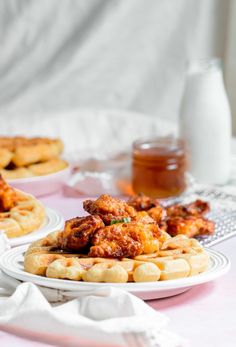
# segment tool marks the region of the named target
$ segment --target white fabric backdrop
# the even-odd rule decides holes
[[[42,135],[52,137],[59,137],[64,141],[66,153],[68,158],[75,159],[81,150],[80,157],[98,157],[129,149],[133,141],[140,137],[160,136],[173,135],[177,133],[177,127],[172,122],[155,117],[145,117],[144,115],[131,112],[107,110],[98,110],[82,109],[82,110],[62,112],[47,112],[46,117],[42,117],[42,113],[35,113],[31,115],[25,114],[19,116],[13,116],[14,121],[2,122],[0,128],[0,135],[9,134],[16,135],[20,134],[34,136]]]
[[[26,114],[41,113],[40,117],[49,117],[48,111],[65,111],[82,107],[131,109],[176,121],[184,80],[185,59],[193,56],[205,57],[214,55],[223,56],[228,1],[214,0],[62,0],[0,0],[0,117],[6,117],[10,114],[13,122],[15,118]]]

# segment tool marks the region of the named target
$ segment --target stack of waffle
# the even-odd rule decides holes
[[[63,143],[58,139],[39,138],[9,137],[0,137],[0,174],[6,179],[13,179],[44,175],[60,171],[68,166],[67,162],[61,159],[60,156],[63,150]]]

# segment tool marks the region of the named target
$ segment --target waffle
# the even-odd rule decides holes
[[[59,232],[55,232],[48,235],[47,237],[33,243],[28,249],[25,255],[24,264],[25,271],[34,274],[51,278],[75,280],[79,281],[92,282],[122,283],[131,282],[149,282],[176,279],[196,275],[207,270],[209,263],[209,257],[206,251],[202,247],[197,240],[189,238],[183,235],[173,237],[163,234],[163,242],[158,252],[138,256],[132,259],[128,258],[118,259],[98,258],[94,258],[81,254],[74,254],[62,252],[58,247],[58,238]]]
[[[45,211],[43,205],[37,200],[33,196],[29,195],[15,189],[17,200],[15,206],[8,211],[4,212],[0,212],[0,229],[5,231],[6,235],[10,238],[19,237],[34,231],[40,227],[43,223],[45,219]]]
[[[39,138],[37,137],[33,138],[15,137],[0,137],[0,172],[5,179],[25,178],[27,177],[43,175],[59,171],[65,168],[68,164],[59,158],[59,157],[63,150],[63,143],[58,139]]]
[[[33,174],[34,175],[39,176],[52,173],[55,172],[65,169],[68,165],[66,161],[63,160],[58,158],[54,158],[45,162],[31,165],[28,168],[29,172]]]
[[[53,139],[38,137],[31,138],[21,137],[15,136],[17,137],[0,137],[0,147],[3,148],[7,149],[12,152],[15,152],[17,148],[36,146],[47,145],[55,145],[57,148],[57,153],[61,153],[63,149],[63,145],[60,139]]]

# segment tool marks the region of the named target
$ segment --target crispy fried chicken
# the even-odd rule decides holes
[[[180,217],[197,216],[203,216],[210,211],[210,207],[208,202],[199,199],[195,201],[188,204],[183,205],[181,204],[175,204],[170,206],[166,208],[168,218],[176,217]]]
[[[89,256],[96,257],[108,257],[112,258],[131,257],[145,253],[151,253],[157,251],[159,248],[159,242],[158,240],[161,236],[161,231],[155,223],[154,221],[150,224],[144,224],[140,222],[121,223],[117,223],[106,227],[99,216],[88,216],[86,217],[79,217],[66,221],[64,230],[59,234],[58,241],[58,245],[61,249],[79,251],[83,252],[84,250],[88,251],[90,247]]]
[[[157,222],[147,213],[149,212],[144,211],[140,211],[133,217],[132,218],[132,222],[137,222],[145,224],[152,224]]]
[[[90,249],[89,256],[96,257],[109,257],[113,258],[132,257],[145,253],[144,254],[152,253],[159,250],[159,243],[158,239],[161,235],[161,232],[156,224],[144,224],[136,222],[131,222],[129,223],[119,223],[108,226],[97,231],[94,235],[92,241],[92,245],[93,245]]]
[[[210,235],[214,233],[215,227],[215,223],[203,217],[205,214],[210,211],[209,203],[198,199],[198,200],[185,205],[177,204],[172,205],[166,208],[167,213],[167,217],[166,221],[167,231],[170,235],[174,236],[178,234],[183,234],[191,238],[192,237],[204,235]]]
[[[171,206],[166,209],[157,202],[157,201],[144,196],[135,196],[126,203],[116,198],[106,195],[102,195],[96,200],[86,200],[83,205],[85,210],[92,215],[84,217],[78,217],[66,222],[64,231],[59,234],[59,245],[63,250],[85,251],[92,257],[118,258],[127,257],[134,257],[141,254],[146,254],[158,251],[159,247],[167,237],[168,233],[172,236],[179,234],[184,234],[190,237],[201,235],[209,235],[214,233],[214,222],[208,220],[202,217],[209,209],[209,204],[200,200],[184,205],[176,204]]]
[[[201,217],[188,216],[184,218],[182,217],[175,217],[171,218],[166,221],[167,225],[167,231],[171,236],[175,236],[179,234],[183,234],[189,237],[190,238],[197,236],[204,235],[212,235],[214,232],[215,228],[215,224],[214,222]]]
[[[155,220],[156,223],[161,224],[162,221],[164,221],[167,215],[165,208],[160,205],[155,207],[154,207],[148,210],[147,212],[150,217]]]
[[[100,229],[104,227],[104,223],[99,216],[88,216],[84,217],[77,217],[66,221],[64,229],[59,235],[58,242],[58,246],[62,249],[67,250],[71,250],[82,251],[90,246],[92,237],[95,232]]]
[[[16,191],[5,182],[1,175],[0,176],[0,212],[7,212],[11,210],[16,204],[17,200],[17,196]]]
[[[83,206],[85,211],[92,215],[97,215],[102,219],[105,224],[106,225],[110,225],[112,221],[122,220],[123,218],[132,217],[136,215],[136,212],[134,208],[126,203],[117,198],[114,198],[108,195],[105,195],[105,194],[100,196],[97,200],[88,200],[84,201]]]
[[[149,197],[142,194],[138,194],[129,198],[129,199],[127,202],[128,205],[133,207],[136,211],[146,211],[156,206],[159,206],[159,202],[155,199],[153,199]]]
[[[164,207],[160,205],[160,203],[155,199],[153,199],[142,194],[141,194],[131,197],[127,202],[127,204],[131,206],[137,211],[146,211],[150,217],[156,221],[156,223],[159,223],[166,218],[166,211]]]

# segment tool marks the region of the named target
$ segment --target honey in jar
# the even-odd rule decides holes
[[[165,198],[181,194],[186,188],[186,182],[187,160],[186,150],[184,142],[182,140],[168,137],[164,138],[161,138],[145,140],[139,140],[133,143],[132,166],[132,182],[134,193],[144,193],[144,194],[154,198]]]

